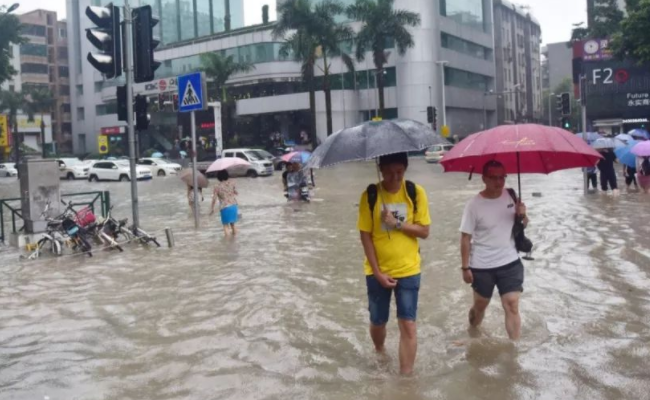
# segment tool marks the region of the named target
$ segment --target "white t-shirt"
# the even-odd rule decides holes
[[[472,242],[469,266],[476,269],[489,269],[503,266],[515,261],[519,258],[512,235],[512,231],[515,215],[515,203],[505,187],[502,194],[498,199],[486,199],[480,194],[471,199],[466,205],[461,222],[460,232],[472,235]]]

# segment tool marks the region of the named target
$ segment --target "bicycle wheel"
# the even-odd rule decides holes
[[[38,240],[37,245],[39,254],[45,250],[49,250],[49,252],[56,256],[62,255],[62,249],[61,245],[58,240],[45,237]]]

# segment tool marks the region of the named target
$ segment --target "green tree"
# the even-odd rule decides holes
[[[205,72],[206,77],[211,80],[210,85],[213,89],[215,94],[214,98],[218,99],[222,104],[221,112],[222,120],[222,130],[231,135],[233,129],[233,125],[231,117],[232,114],[231,109],[235,106],[228,100],[227,81],[234,75],[240,73],[245,73],[253,71],[255,67],[251,62],[237,62],[232,55],[225,56],[219,53],[205,53],[201,55],[201,70]]]
[[[650,62],[650,0],[640,0],[632,3],[628,2],[628,15],[620,24],[621,28],[620,31],[614,34],[610,46],[618,58],[635,60],[640,63],[646,63]]]
[[[593,7],[589,10],[590,18],[588,27],[584,27],[582,23],[578,24],[574,24],[574,28],[572,32],[571,39],[567,46],[571,47],[571,43],[589,38],[608,38],[620,30],[621,22],[623,21],[625,14],[618,6],[617,0],[594,0]],[[630,0],[633,3],[638,0]]]
[[[315,71],[317,44],[315,40],[303,31],[294,31],[290,36],[281,36],[286,33],[279,30],[279,25],[276,25],[273,32],[274,36],[283,38],[283,43],[278,54],[284,58],[292,58],[301,64],[301,73],[303,82],[306,84],[309,92],[310,114],[310,125],[309,134],[311,143],[317,143],[316,124],[316,100],[315,95],[316,91],[315,80]]]
[[[29,119],[33,119],[34,114],[33,109],[29,104],[23,93],[12,91],[0,91],[0,112],[7,112],[8,116],[8,123],[11,128],[13,138],[12,143],[14,151],[14,159],[16,163],[20,162],[21,157],[20,150],[21,146],[24,141],[18,130],[17,117],[19,109],[20,110],[27,114]]]
[[[0,84],[10,79],[16,72],[11,64],[12,56],[12,44],[20,44],[26,41],[20,36],[21,24],[16,16],[4,12],[5,8],[3,6],[0,10]]]
[[[340,57],[350,71],[354,71],[354,63],[351,57],[342,50],[342,45],[355,37],[352,28],[337,21],[337,17],[345,12],[345,8],[341,2],[334,0],[325,0],[313,6],[310,0],[290,0],[281,4],[278,8],[278,20],[274,29],[274,36],[288,40],[296,39],[304,48],[294,56],[303,62],[309,61],[314,58],[313,66],[320,69],[323,73],[323,89],[325,96],[327,130],[328,136],[333,132],[330,77],[331,65],[331,60],[336,57]],[[318,59],[322,59],[323,66],[318,65]],[[295,31],[288,38],[287,33]],[[313,51],[310,47],[314,46]]]
[[[356,57],[358,61],[363,61],[368,51],[372,52],[373,60],[376,69],[377,85],[379,93],[379,102],[380,116],[383,117],[385,105],[384,96],[384,66],[387,62],[390,53],[386,51],[387,44],[393,40],[400,56],[405,55],[406,51],[414,46],[413,37],[406,27],[415,27],[419,25],[421,20],[419,14],[404,10],[394,9],[394,0],[357,0],[355,4],[348,6],[347,15],[352,19],[364,23],[356,37]]]
[[[47,153],[45,139],[45,125],[43,117],[45,113],[51,113],[52,109],[56,102],[56,100],[49,89],[43,88],[36,88],[26,93],[25,97],[28,101],[28,107],[33,114],[40,114],[41,118],[41,122],[40,126],[41,130],[42,157],[47,158]]]

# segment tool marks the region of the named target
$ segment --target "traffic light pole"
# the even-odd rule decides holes
[[[133,22],[131,9],[128,3],[128,0],[124,0],[124,22],[125,26],[124,33],[125,68],[124,68],[126,84],[127,120],[128,138],[129,148],[131,193],[133,220],[133,230],[135,231],[139,226],[139,209],[136,166],[136,139],[134,126],[133,93],[133,65],[132,42],[132,26]]]
[[[586,98],[586,77],[582,74],[580,77],[580,89],[581,111],[581,119],[583,138],[588,144],[587,125],[587,121]],[[589,183],[588,179],[587,170],[583,168],[583,191],[584,195],[587,195],[589,190]]]

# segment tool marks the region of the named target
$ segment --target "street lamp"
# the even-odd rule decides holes
[[[442,122],[443,126],[447,126],[446,119],[446,105],[445,82],[445,71],[444,66],[450,63],[449,62],[449,61],[442,60],[440,61],[436,61],[435,63],[440,66],[441,76],[442,101],[441,107],[442,109]]]
[[[7,17],[6,16],[14,11],[19,7],[19,3],[15,3],[11,5],[4,14],[0,16],[0,21]]]
[[[555,94],[554,92],[550,92],[548,98],[548,108],[549,108],[548,112],[549,116],[549,121],[548,125],[551,127],[553,126],[552,121],[552,111],[551,100]]]

